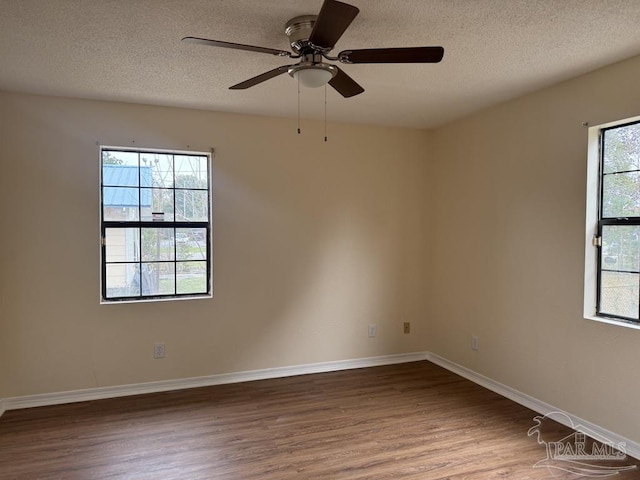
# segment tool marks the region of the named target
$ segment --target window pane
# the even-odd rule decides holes
[[[601,286],[600,313],[625,317],[634,319],[638,319],[639,296],[640,292],[639,286],[640,278],[639,274],[611,272],[603,271],[601,277]]]
[[[142,261],[170,261],[175,259],[174,246],[174,228],[142,228],[142,237],[141,241],[142,247]]]
[[[176,260],[189,260],[192,249],[192,239],[190,235],[190,229],[180,228],[176,230]]]
[[[208,189],[208,184],[207,157],[199,156],[193,156],[175,155],[175,188],[189,188]]]
[[[167,295],[175,293],[175,263],[142,263],[142,295]]]
[[[634,170],[640,169],[640,124],[625,126],[604,131],[604,159],[603,172],[607,173]]]
[[[105,230],[105,256],[106,262],[135,262],[139,260],[139,247],[140,243],[139,236],[139,229],[135,228],[109,228]]]
[[[108,221],[135,221],[139,220],[139,189],[137,188],[103,187],[103,220]]]
[[[201,190],[186,190],[176,189],[175,194],[176,221],[208,221],[208,192]]]
[[[143,203],[141,210],[143,221],[151,221],[155,219],[165,221],[174,221],[173,189],[143,188],[141,190],[141,196]],[[160,213],[164,215],[154,215],[152,214],[157,214]]]
[[[207,251],[206,236],[206,228],[182,228],[176,230],[176,237],[184,240],[176,242],[176,260],[206,260]]]
[[[602,231],[602,270],[614,270],[638,273],[640,270],[640,226],[603,226]]]
[[[191,235],[198,247],[206,247],[207,239],[207,228],[194,228],[190,229]]]
[[[112,186],[139,186],[138,155],[136,152],[102,151],[102,181],[103,185]]]
[[[176,260],[206,260],[206,246],[205,235],[206,229],[200,228],[180,228],[176,230]]]
[[[625,173],[612,174],[603,176],[603,218],[640,216],[640,172],[629,172]]]
[[[207,289],[206,268],[206,262],[202,261],[195,261],[191,262],[179,262],[176,264],[177,272],[177,293],[181,294],[198,293],[206,293]]]
[[[136,262],[135,264],[106,264],[106,294],[107,298],[140,296],[140,285],[139,266]]]
[[[148,174],[141,186],[146,187],[150,187],[169,188],[173,187],[173,155],[169,154],[151,153],[143,153],[141,156],[141,169],[148,168]]]

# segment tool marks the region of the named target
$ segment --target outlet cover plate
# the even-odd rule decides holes
[[[376,324],[369,324],[368,327],[368,336],[371,337],[375,337],[377,332],[377,328]]]
[[[154,358],[156,359],[165,358],[165,352],[166,354],[165,348],[165,344],[160,342],[154,344]]]

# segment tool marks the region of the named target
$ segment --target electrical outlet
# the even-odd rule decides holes
[[[154,346],[154,358],[158,359],[166,357],[165,356],[165,343],[155,343]]]
[[[473,335],[472,334],[471,341],[471,346],[472,350],[479,350],[479,340],[477,336]]]
[[[404,334],[409,334],[410,332],[410,322],[404,322]]]
[[[368,327],[368,336],[371,337],[375,337],[376,335],[376,331],[377,329],[376,324],[369,324]]]

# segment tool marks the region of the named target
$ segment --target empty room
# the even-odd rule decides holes
[[[0,480],[19,479],[574,479],[609,476],[628,480],[640,477],[640,383],[634,370],[640,362],[640,8],[638,0],[272,0],[0,0]]]

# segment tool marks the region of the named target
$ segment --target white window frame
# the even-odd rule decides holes
[[[601,136],[604,129],[640,121],[640,116],[638,116],[589,127],[588,132],[586,204],[585,253],[584,294],[583,318],[617,326],[635,329],[640,329],[640,323],[631,322],[596,314],[599,243],[598,236],[598,231],[600,192]]]

